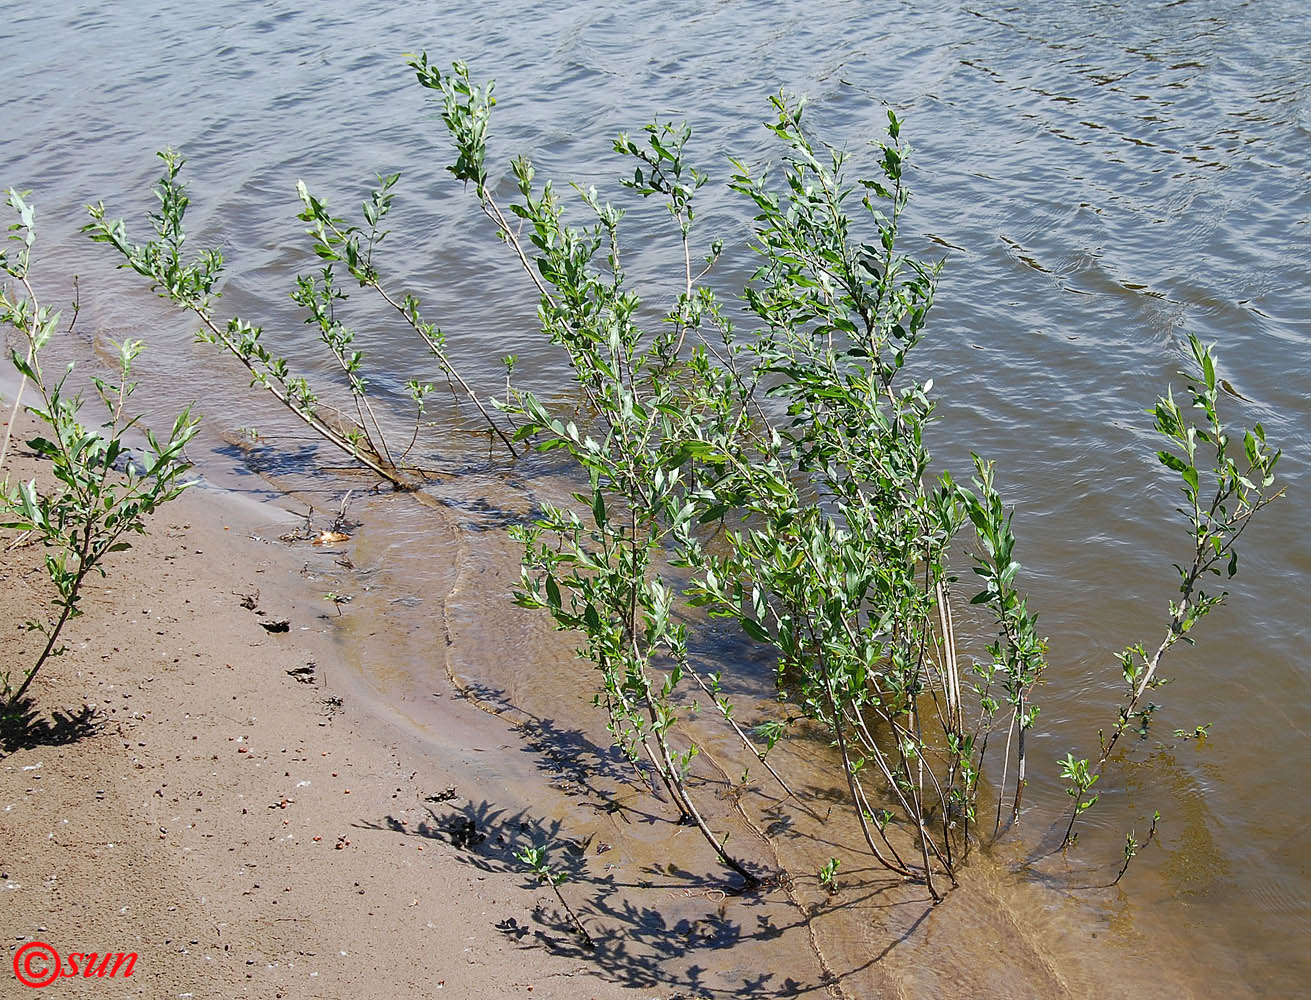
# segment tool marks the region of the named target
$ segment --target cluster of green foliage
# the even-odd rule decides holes
[[[47,430],[26,442],[29,448],[49,464],[54,488],[39,490],[35,479],[11,485],[7,476],[0,486],[0,527],[21,531],[20,539],[40,542],[46,550],[44,566],[53,590],[50,613],[26,621],[27,630],[40,633],[45,641],[32,663],[16,672],[7,664],[0,668],[0,708],[10,712],[25,695],[44,663],[67,650],[58,641],[66,623],[80,614],[85,579],[94,571],[104,577],[106,557],[131,546],[126,535],[144,533],[147,518],[190,485],[182,479],[190,467],[183,450],[198,427],[188,408],[177,417],[165,441],[146,429],[147,454],[139,459],[128,454],[124,439],[140,419],[124,411],[135,389],[130,372],[143,344],[130,339],[116,346],[118,366],[115,380],[93,375],[91,382],[105,415],[97,426],[82,423],[82,397],[69,389],[70,365],[53,378],[42,366],[42,353],[61,325],[61,313],[39,303],[30,279],[31,256],[36,237],[35,210],[18,191],[9,190],[7,202],[18,218],[9,228],[11,245],[0,250],[0,268],[9,279],[0,294],[0,325],[9,327],[21,337],[21,346],[7,353],[21,380],[0,451],[0,467],[4,463],[23,393],[29,383],[41,399],[29,409]]]
[[[389,440],[371,402],[362,353],[335,310],[345,297],[334,268],[381,295],[428,345],[442,375],[459,384],[511,459],[526,446],[567,455],[579,473],[573,504],[543,506],[531,522],[511,529],[524,548],[516,600],[577,635],[614,743],[646,780],[748,884],[761,877],[756,865],[730,850],[698,801],[706,786],[691,779],[700,747],[689,717],[707,697],[712,715],[803,809],[771,751],[799,727],[824,733],[834,750],[837,776],[871,859],[939,895],[981,837],[977,812],[989,751],[1006,731],[991,837],[1020,816],[1047,644],[1018,582],[1015,535],[990,462],[976,456],[969,485],[934,469],[927,441],[936,416],[933,380],[913,377],[907,360],[924,340],[941,264],[908,257],[898,245],[909,155],[892,112],[870,176],[852,176],[849,155],[810,134],[801,101],[777,95],[769,125],[781,155],[771,171],[734,160],[730,188],[751,208],[758,267],[737,298],[726,303],[708,280],[725,244],[700,238],[697,195],[708,178],[687,160],[688,126],[658,122],[613,144],[632,166],[619,183],[636,197],[663,202],[682,253],[676,294],[655,323],[625,269],[624,212],[588,186],[566,200],[521,155],[506,165],[513,192],[503,206],[486,144],[496,98],[461,62],[441,71],[420,54],[409,61],[421,85],[435,92],[456,156],[448,169],[471,193],[535,290],[542,335],[566,358],[581,407],[556,406],[508,380],[496,414],[458,376],[440,331],[422,318],[417,297],[386,291],[374,261],[396,176],[388,176],[364,204],[362,227],[339,220],[301,184],[304,220],[323,268],[299,280],[295,296],[343,372],[350,405],[332,408],[264,347],[258,326],[213,318],[221,260],[215,250],[182,260],[184,196],[175,155],[166,153],[155,239],[138,246],[96,205],[90,230],[167,296],[202,319],[202,337],[225,348],[308,425],[401,489],[422,487],[423,471]],[[1212,352],[1194,339],[1193,419],[1168,395],[1155,406],[1156,427],[1175,445],[1159,459],[1182,477],[1194,552],[1159,648],[1126,650],[1122,666],[1130,692],[1096,758],[1063,762],[1077,818],[1124,730],[1148,722],[1160,657],[1225,597],[1200,589],[1207,573],[1237,570],[1233,543],[1274,493],[1275,461],[1259,426],[1244,435],[1240,457],[1218,414]],[[728,620],[774,658],[778,712],[750,726],[738,721],[713,657],[712,619]],[[984,607],[991,623],[981,634],[957,640],[956,612],[964,602]],[[430,384],[414,379],[410,396],[421,414]],[[956,575],[964,549],[977,590]],[[838,861],[832,858],[820,881],[834,887]],[[542,876],[542,854],[524,858]]]

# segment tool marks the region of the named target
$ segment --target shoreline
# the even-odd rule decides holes
[[[555,935],[554,907],[517,872],[487,864],[456,845],[460,828],[442,810],[475,795],[468,768],[437,757],[382,715],[368,710],[332,635],[332,606],[299,570],[301,558],[326,563],[345,550],[304,552],[270,540],[296,526],[296,519],[278,508],[194,487],[162,510],[145,535],[107,564],[109,577],[88,582],[84,614],[66,627],[68,654],[48,663],[32,686],[32,727],[0,761],[0,931],[6,943],[0,982],[11,981],[13,953],[26,941],[45,941],[61,954],[107,950],[139,953],[131,977],[113,986],[127,996],[369,997],[448,990],[452,996],[651,997],[607,980],[575,959],[522,945],[497,922]],[[21,661],[26,636],[16,631],[45,580],[30,548],[0,560],[4,660]],[[15,478],[42,475],[16,434],[7,471]],[[288,633],[266,633],[260,621],[289,619]],[[258,591],[255,611],[240,606]]]
[[[723,873],[610,759],[591,719],[532,715],[513,691],[485,691],[458,676],[490,666],[508,648],[534,650],[548,676],[558,651],[505,615],[485,622],[488,588],[503,593],[495,549],[474,549],[459,513],[442,519],[452,539],[418,547],[402,536],[379,548],[377,534],[397,535],[398,494],[364,502],[357,536],[335,548],[279,540],[306,519],[251,495],[199,485],[168,506],[88,590],[85,615],[69,624],[67,657],[49,663],[30,691],[38,717],[76,720],[0,758],[0,931],[7,943],[0,983],[20,945],[43,940],[59,952],[134,951],[141,956],[130,979],[114,987],[141,996],[390,997],[403,992],[475,997],[646,998],[976,996],[1056,997],[1205,996],[1208,991],[1177,961],[1187,941],[1149,939],[1105,921],[1062,894],[1021,883],[1012,859],[980,857],[960,886],[935,908],[921,888],[853,869],[834,898],[819,890],[809,854],[843,841],[840,825],[814,841],[754,831],[787,882],[742,896],[726,895]],[[531,885],[513,851],[542,843],[573,877],[562,888],[598,945],[582,948],[548,888]],[[0,604],[6,661],[34,596],[13,561],[0,552]],[[397,555],[450,561],[432,604],[412,604],[398,591],[412,565]],[[42,474],[18,434],[7,471],[14,477]],[[375,592],[338,610],[323,593],[344,586]],[[31,549],[19,550],[39,587],[45,578]],[[287,632],[266,632],[260,622],[283,620]]]

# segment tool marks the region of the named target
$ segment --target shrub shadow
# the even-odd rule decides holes
[[[595,967],[608,979],[639,989],[675,990],[674,996],[756,999],[825,994],[831,984],[817,973],[809,981],[770,971],[735,973],[730,950],[755,940],[767,951],[770,943],[799,927],[804,934],[809,919],[792,907],[759,914],[749,926],[731,916],[725,899],[736,895],[735,906],[764,906],[773,886],[739,897],[740,887],[716,873],[696,873],[673,865],[643,868],[636,880],[623,881],[611,867],[598,874],[589,869],[589,855],[597,855],[607,846],[568,837],[561,821],[536,818],[525,810],[510,811],[487,801],[458,803],[455,796],[424,807],[426,815],[416,823],[390,814],[379,821],[357,823],[357,827],[444,843],[455,850],[455,858],[484,872],[517,877],[525,888],[540,889],[537,902],[526,921],[512,915],[495,922],[497,929],[523,947],[541,947]],[[528,873],[514,852],[530,846],[546,846],[552,870],[569,875],[559,888],[584,921],[592,940],[584,943],[550,892]],[[702,896],[722,904],[694,916],[671,917],[639,899],[655,891],[671,896]],[[780,913],[788,913],[788,921],[778,921]]]
[[[617,748],[598,746],[581,727],[561,727],[555,720],[536,715],[516,705],[503,689],[474,681],[463,688],[460,695],[476,705],[490,705],[505,709],[501,717],[516,730],[522,742],[521,752],[532,755],[535,767],[544,774],[553,789],[569,797],[587,800],[578,804],[609,812],[622,812],[626,821],[656,822],[667,821],[654,813],[620,804],[614,800],[614,786],[640,786],[662,802],[666,801],[664,793],[651,777],[627,760]]]
[[[40,714],[33,699],[25,698],[0,713],[0,752],[7,754],[20,750],[46,746],[63,746],[75,743],[99,732],[104,727],[105,717],[100,709],[86,704],[75,710],[54,709],[48,718]]]

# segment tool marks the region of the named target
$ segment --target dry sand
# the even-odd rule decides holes
[[[601,977],[566,940],[548,892],[462,848],[459,825],[441,822],[434,803],[490,794],[404,739],[402,733],[342,695],[331,632],[334,608],[301,572],[303,563],[334,554],[277,541],[295,522],[275,505],[241,505],[197,487],[166,509],[132,550],[114,555],[107,580],[90,580],[84,615],[66,628],[67,655],[48,664],[31,689],[33,712],[27,732],[11,733],[0,768],[0,997],[34,995],[14,979],[12,956],[25,941],[45,941],[60,953],[137,952],[131,978],[57,981],[50,995],[178,997],[668,997],[673,989],[631,988]],[[30,661],[35,639],[20,627],[47,596],[39,546],[0,552],[0,663],[13,668]],[[21,444],[4,469],[14,478],[41,474]],[[286,633],[269,633],[263,623],[288,619]],[[242,607],[242,597],[259,592],[255,609]]]

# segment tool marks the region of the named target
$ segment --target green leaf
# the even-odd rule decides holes
[[[749,636],[759,642],[766,643],[772,643],[772,638],[766,629],[758,622],[754,619],[748,616],[743,616],[740,620],[743,628]]]
[[[1194,467],[1188,466],[1181,471],[1182,477],[1189,486],[1194,495],[1199,491],[1199,477],[1198,470]]]
[[[53,442],[43,437],[38,436],[28,440],[27,445],[34,451],[42,455],[49,457],[56,457],[59,453],[58,446]]]
[[[11,362],[21,375],[25,376],[30,380],[34,382],[39,382],[39,378],[35,370],[27,361],[24,357],[19,355],[16,351],[10,351],[10,358]]]
[[[1161,463],[1172,470],[1183,473],[1182,472],[1189,467],[1186,462],[1169,452],[1165,451],[1158,451],[1157,456]]]
[[[718,520],[723,517],[730,507],[728,503],[718,503],[708,507],[698,518],[699,523],[706,523]]]

